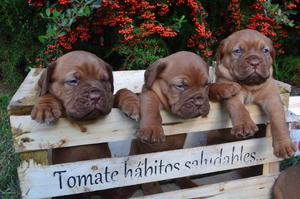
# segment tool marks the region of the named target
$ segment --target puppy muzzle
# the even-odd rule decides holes
[[[107,92],[96,89],[93,88],[83,92],[83,93],[79,95],[79,97],[73,99],[73,103],[69,106],[66,106],[66,110],[68,115],[72,118],[76,120],[87,120],[94,119],[97,117],[101,116],[106,115],[111,111],[113,104],[113,97],[112,93],[107,93]]]
[[[186,119],[190,118],[194,118],[199,116],[203,116],[204,117],[208,115],[210,108],[209,102],[207,96],[200,95],[196,95],[186,100],[179,106],[178,105],[178,109],[171,112],[179,117]]]
[[[269,68],[267,63],[265,63],[263,58],[259,56],[255,55],[249,55],[243,59],[238,68],[235,72],[236,79],[238,83],[246,85],[257,85],[261,84],[267,80],[270,76]]]

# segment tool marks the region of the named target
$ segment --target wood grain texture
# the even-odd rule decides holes
[[[15,94],[12,99],[8,107],[8,112],[9,110],[10,115],[22,115],[29,114],[32,108],[38,97],[40,91],[37,84],[39,78],[41,74],[44,69],[31,69],[31,70]],[[136,93],[141,92],[142,86],[144,82],[144,70],[133,70],[129,71],[113,71],[114,78],[114,82],[115,92],[123,88],[127,88],[132,91]],[[281,93],[289,93],[291,89],[291,86],[282,82],[277,81],[279,88]]]
[[[147,196],[137,197],[131,198],[134,199],[171,199],[169,198],[176,199],[200,198],[219,199],[251,199],[255,198],[264,199],[272,199],[271,193],[272,187],[278,175],[271,175],[269,176],[260,176],[224,182],[208,185],[206,185],[194,188],[169,192]]]
[[[263,175],[267,175],[266,176],[273,174],[277,174],[280,172],[279,167],[279,162],[274,162],[272,163],[267,163],[263,165]],[[271,131],[271,127],[270,124],[268,124],[266,130],[266,137],[272,137]]]
[[[136,130],[138,127],[138,123],[126,117],[117,109],[113,109],[111,113],[107,116],[91,122],[75,122],[63,117],[54,125],[40,124],[32,120],[30,116],[11,116],[10,119],[14,140],[15,148],[17,152],[21,152],[38,150],[42,150],[61,147],[66,147],[90,144],[127,140],[134,139]],[[163,128],[166,135],[170,135],[211,130],[217,129],[228,128],[232,126],[231,121],[226,112],[222,109],[218,103],[211,103],[211,110],[209,114],[206,118],[199,118],[184,120],[170,115],[164,111],[160,111],[163,119]],[[268,121],[266,117],[256,105],[248,105],[247,107],[253,120],[258,124],[266,123]]]
[[[27,76],[16,92],[9,104],[7,109],[10,115],[22,115],[29,114],[32,108],[38,97],[40,90],[37,83],[39,78],[41,74],[44,69],[32,69]],[[144,70],[134,70],[130,71],[117,71],[113,72],[114,78],[114,89],[116,93],[119,89],[126,88],[133,91],[133,92],[138,93],[141,91],[144,80]]]
[[[24,198],[39,198],[80,193],[117,187],[176,178],[181,177],[209,173],[226,170],[257,165],[280,160],[273,155],[271,138],[259,138],[223,144],[177,150],[171,152],[162,152],[146,154],[117,158],[109,158],[46,166],[42,166],[30,161],[24,161],[18,170],[19,179],[22,192]]]

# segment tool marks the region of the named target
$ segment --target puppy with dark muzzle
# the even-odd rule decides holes
[[[162,119],[159,110],[164,109],[173,115],[185,119],[199,117],[205,117],[209,112],[210,107],[209,102],[209,77],[207,64],[197,55],[191,52],[181,51],[156,61],[145,71],[145,83],[140,98],[141,107],[140,112],[141,116],[139,128],[137,131],[138,140],[135,140],[132,145],[132,153],[139,154],[178,149],[182,148],[185,142],[186,134],[174,135],[165,137],[162,126]],[[231,97],[239,91],[240,87],[233,83],[229,83],[211,87],[215,98],[222,99]],[[149,194],[161,192],[160,188],[154,186],[150,183],[148,187],[144,189],[144,193]],[[176,183],[183,188],[192,187],[197,186],[184,178]]]
[[[111,66],[95,55],[91,53],[83,51],[73,51],[60,57],[47,68],[42,75],[39,81],[39,85],[41,88],[40,96],[31,113],[31,117],[38,122],[43,123],[54,123],[60,116],[64,110],[67,116],[74,120],[91,120],[109,114],[113,106],[120,108],[126,115],[136,120],[139,118],[139,97],[127,89],[122,89],[113,96],[113,76]],[[54,164],[70,162],[101,158],[112,157],[107,143],[65,148],[53,149],[52,160]],[[72,198],[77,198],[80,196],[75,196]]]
[[[267,115],[270,121],[273,142],[274,154],[279,157],[287,158],[293,155],[295,151],[295,147],[290,139],[286,122],[284,108],[280,96],[279,91],[272,76],[272,64],[275,58],[275,50],[270,39],[257,31],[245,29],[234,33],[222,41],[220,46],[217,51],[217,66],[216,70],[217,82],[235,82],[241,85],[241,91],[235,96],[229,99],[224,100],[224,104],[231,118],[233,126],[231,133],[236,136],[243,138],[253,136],[258,129],[256,125],[252,120],[244,104],[254,103],[260,105]]]
[[[113,78],[111,66],[95,55],[84,51],[73,51],[62,56],[52,63],[48,67],[42,75],[38,83],[41,88],[40,98],[33,108],[31,115],[34,120],[41,123],[51,123],[58,119],[64,108],[66,115],[75,120],[88,120],[96,118],[103,115],[107,115],[111,111],[114,102],[113,89]],[[137,119],[139,113],[131,106],[133,113],[126,106],[118,102],[122,101],[123,103],[130,102],[130,97],[128,101],[121,100],[129,96],[134,96],[134,99],[137,99],[135,94],[125,89],[116,92],[116,105],[119,105],[128,115]]]

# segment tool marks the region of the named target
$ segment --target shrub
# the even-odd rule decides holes
[[[43,33],[45,30],[41,27],[43,27],[43,23],[36,10],[30,8],[26,1],[18,0],[2,0],[0,4],[0,21],[1,25],[0,32],[0,55],[1,53],[0,62],[0,80],[9,83],[9,85],[17,87],[19,84],[23,77],[22,71],[26,68],[27,61],[33,60],[38,52],[42,50],[40,44],[37,39],[38,35]]]
[[[274,4],[265,0],[248,1],[232,0],[227,1],[169,0],[129,0],[125,1],[117,0],[59,0],[55,3],[47,0],[28,0],[29,4],[40,11],[42,17],[48,22],[46,34],[39,36],[40,41],[45,44],[45,48],[37,60],[39,66],[43,66],[48,62],[55,60],[60,55],[74,49],[87,49],[114,63],[117,57],[118,63],[113,64],[119,69],[137,69],[144,68],[154,60],[172,52],[182,50],[189,50],[197,53],[208,60],[212,59],[213,52],[222,38],[234,31],[245,28],[256,29],[272,39],[279,55],[285,51],[284,44],[290,31],[296,40],[299,32],[299,25],[291,19],[296,16],[295,8],[300,5],[298,0],[278,2]]]

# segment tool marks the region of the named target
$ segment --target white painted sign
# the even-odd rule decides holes
[[[111,188],[162,180],[207,173],[262,164],[279,160],[273,154],[271,138],[260,138],[230,143],[179,150],[139,155],[117,158],[111,158],[45,166],[36,165],[32,162],[25,162],[19,167],[18,171],[22,192],[24,198],[38,198],[59,196]]]

